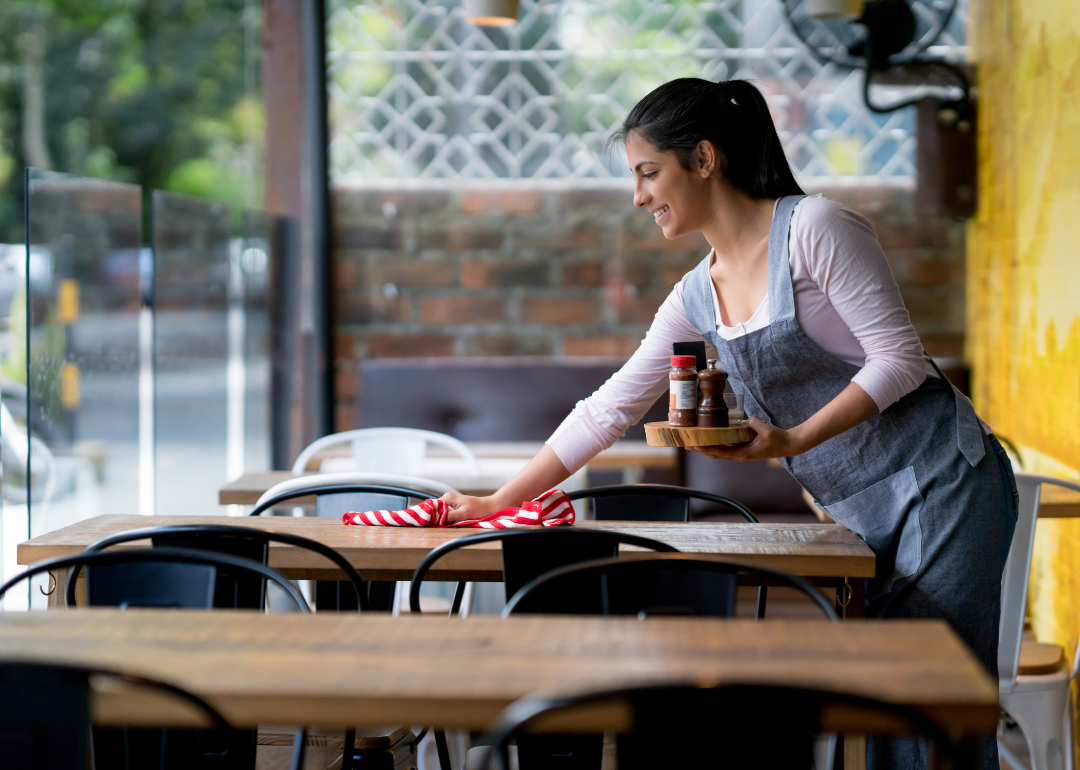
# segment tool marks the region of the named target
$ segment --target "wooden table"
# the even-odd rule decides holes
[[[639,483],[644,469],[671,469],[677,467],[678,461],[677,449],[651,447],[644,441],[621,440],[595,457],[586,466],[591,470],[623,470],[623,483]],[[295,474],[290,471],[249,472],[219,489],[219,504],[253,505],[269,489],[276,484],[306,474]],[[483,460],[526,460],[536,455],[543,446],[543,442],[473,442],[467,444],[483,465]],[[507,479],[500,474],[483,474],[470,479],[456,475],[446,481],[466,494],[491,494]],[[350,450],[348,446],[333,448],[324,454],[316,455],[309,467],[309,473],[315,473],[317,462],[330,457],[346,456]],[[445,459],[449,455],[440,447],[432,447],[428,454],[433,458]],[[301,498],[296,504],[313,504],[313,499]],[[436,474],[429,474],[434,480],[444,480]]]
[[[646,441],[621,439],[609,448],[601,452],[588,462],[588,466],[593,469],[649,468],[670,469],[677,466],[677,453],[669,448],[661,448],[649,446]],[[544,442],[465,442],[478,459],[489,458],[514,458],[531,459],[544,447]],[[448,456],[450,450],[432,445],[429,449],[430,456]]]
[[[438,544],[480,531],[469,529],[344,526],[338,519],[279,517],[132,516],[102,515],[44,534],[18,545],[18,564],[29,564],[47,558],[77,554],[94,541],[112,534],[144,527],[189,524],[223,524],[273,530],[308,537],[331,547],[352,563],[365,580],[408,580],[422,559]],[[584,529],[630,533],[663,541],[685,552],[730,556],[812,578],[866,578],[875,575],[875,556],[868,546],[854,533],[837,524],[797,524],[702,522],[680,523],[582,521],[573,526]],[[430,580],[502,581],[501,544],[494,542],[452,551],[429,574]],[[268,565],[295,579],[339,579],[342,574],[318,554],[288,545],[271,543]],[[136,543],[126,547],[146,547]]]
[[[1044,484],[1041,489],[1038,515],[1038,519],[1069,518],[1080,518],[1080,492],[1048,484]],[[803,497],[807,504],[822,521],[831,521],[826,512],[815,504],[811,495],[804,488]]]
[[[1045,483],[1041,488],[1038,518],[1080,518],[1080,493],[1073,490]],[[825,511],[814,504],[812,496],[804,489],[803,496],[809,507],[821,518],[828,515]],[[783,468],[777,459],[773,458],[768,461],[770,467]]]
[[[806,577],[818,585],[843,589],[849,599],[840,610],[848,619],[865,617],[863,579],[874,575],[876,562],[873,552],[856,534],[838,524],[798,524],[703,522],[679,523],[582,521],[573,526],[585,529],[626,532],[666,542],[683,552],[732,557]],[[343,555],[365,580],[408,580],[420,562],[435,546],[478,530],[347,526],[328,518],[260,517],[132,516],[104,515],[80,522],[18,544],[17,563],[27,565],[43,559],[77,554],[94,541],[109,535],[142,527],[190,524],[224,524],[269,529],[315,539]],[[502,580],[501,544],[494,542],[452,551],[428,573],[428,580],[498,582]],[[344,575],[319,555],[292,546],[271,543],[268,564],[292,579],[337,580]],[[62,599],[59,590],[50,594],[50,606],[60,606]],[[145,547],[146,543],[133,543],[123,547]],[[55,582],[62,585],[62,575],[52,575]],[[624,546],[624,551],[639,550]]]
[[[751,621],[673,618],[649,619],[540,617],[450,619],[343,613],[267,615],[253,612],[91,609],[62,612],[0,613],[0,659],[63,663],[119,669],[167,681],[208,699],[236,727],[301,724],[331,728],[396,724],[423,724],[479,730],[488,726],[505,706],[528,693],[567,694],[646,683],[765,683],[833,689],[917,708],[949,730],[993,731],[999,715],[997,686],[949,628],[941,621],[870,621],[854,624],[819,621]],[[94,714],[100,724],[159,725],[190,724],[191,717],[123,687],[95,691]],[[866,731],[857,713],[846,711],[832,729]],[[619,729],[610,712],[587,727]]]

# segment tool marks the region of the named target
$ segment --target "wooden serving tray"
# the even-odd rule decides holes
[[[754,436],[754,432],[744,426],[738,426],[719,428],[673,427],[667,422],[645,423],[646,440],[650,446],[663,447],[680,447],[733,445],[749,442]]]

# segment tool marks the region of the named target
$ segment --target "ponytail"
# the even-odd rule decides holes
[[[803,193],[790,168],[764,98],[756,87],[744,80],[733,80],[716,83],[696,78],[680,78],[660,86],[638,102],[612,137],[611,142],[624,141],[631,133],[640,136],[659,150],[673,152],[683,167],[689,170],[693,154],[702,140],[709,140],[723,157],[722,174],[735,186],[755,198],[774,198]]]

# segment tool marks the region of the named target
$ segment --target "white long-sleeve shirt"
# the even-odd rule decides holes
[[[834,356],[862,368],[852,379],[868,393],[881,411],[918,387],[928,375],[937,376],[912,325],[893,276],[870,221],[854,211],[820,195],[805,198],[794,208],[789,235],[789,259],[797,320],[805,334]],[[568,470],[574,472],[623,435],[667,389],[673,342],[703,339],[687,317],[683,302],[683,281],[679,282],[659,309],[643,342],[628,362],[590,397],[581,401],[547,441]],[[715,286],[713,292],[717,334],[727,341],[767,326],[771,322],[767,295],[750,319],[729,328],[722,323]]]

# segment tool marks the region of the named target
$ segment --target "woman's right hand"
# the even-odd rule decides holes
[[[461,521],[482,518],[505,508],[521,505],[523,500],[531,500],[565,480],[570,474],[550,446],[544,445],[536,456],[495,494],[487,497],[475,497],[458,493],[448,493],[439,498],[449,504],[448,524]]]
[[[482,518],[501,510],[504,506],[499,505],[493,496],[485,497],[477,497],[456,493],[446,493],[440,499],[448,503],[450,508],[448,516],[448,523],[455,523],[461,521]]]

